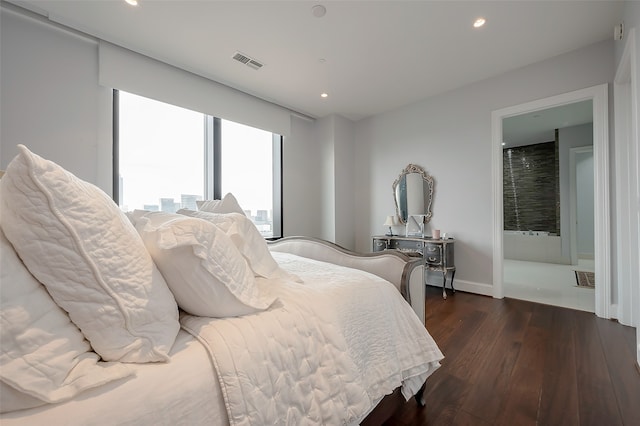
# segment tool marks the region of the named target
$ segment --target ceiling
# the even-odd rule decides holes
[[[509,148],[524,145],[555,141],[555,130],[589,123],[593,123],[593,100],[589,100],[545,109],[527,113],[503,119],[503,144],[504,148]]]
[[[211,79],[314,118],[337,114],[355,120],[395,109],[450,90],[613,37],[614,26],[620,23],[623,3],[619,1],[538,0],[482,1],[362,1],[296,1],[140,0],[136,8],[121,0],[45,1],[13,0],[14,4],[46,16],[51,20]],[[264,64],[261,69],[255,70],[232,59],[237,51]],[[322,18],[311,13],[314,5],[323,5],[327,12]],[[488,22],[477,30],[471,25],[481,15]],[[328,93],[327,99],[319,97],[322,92]]]

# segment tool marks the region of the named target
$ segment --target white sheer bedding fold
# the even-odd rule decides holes
[[[136,425],[204,425],[219,426],[228,425],[227,417],[220,389],[208,355],[203,346],[185,331],[181,330],[170,353],[170,363],[131,364],[136,376],[130,380],[114,382],[82,393],[72,400],[64,403],[46,405],[41,407],[4,414],[0,416],[1,426],[34,425],[65,425],[69,426]]]
[[[280,280],[260,280],[261,290],[279,299],[268,311],[242,317],[213,321],[183,314],[181,321],[183,327],[203,342],[210,352],[224,396],[231,425],[266,424],[354,424],[359,422],[385,394],[402,385],[405,399],[414,394],[430,374],[439,367],[442,354],[411,308],[401,297],[393,285],[369,273],[283,253],[274,253],[274,257],[285,270],[301,277],[304,283]]]
[[[236,318],[217,319],[184,315],[181,320],[183,326],[170,353],[170,363],[132,364],[136,377],[123,382],[119,381],[86,391],[71,401],[0,415],[2,426],[41,424],[93,425],[187,424],[191,425],[262,424],[358,424],[387,393],[401,385],[406,399],[414,394],[430,374],[439,367],[442,354],[411,308],[401,297],[393,285],[369,273],[283,253],[272,253],[282,268],[303,278],[304,282],[259,279],[259,286],[279,300],[267,311]]]

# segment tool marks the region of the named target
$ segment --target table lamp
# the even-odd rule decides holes
[[[388,226],[388,233],[385,235],[389,236],[393,236],[392,227],[392,226],[396,225],[395,218],[393,215],[388,215],[383,225],[386,226]]]

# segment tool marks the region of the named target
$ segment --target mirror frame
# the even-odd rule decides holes
[[[414,172],[420,174],[423,180],[423,185],[425,200],[428,196],[428,205],[425,206],[424,219],[424,223],[428,223],[432,216],[432,210],[434,187],[434,178],[426,172],[422,167],[415,164],[408,164],[402,171],[396,180],[392,183],[392,190],[394,202],[396,209],[396,216],[401,224],[405,224],[406,222],[401,216],[396,193],[396,189],[403,177]]]

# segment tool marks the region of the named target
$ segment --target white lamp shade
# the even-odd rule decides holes
[[[395,216],[389,215],[391,216],[387,216],[385,223],[382,225],[387,226],[392,226],[396,225],[395,218]]]

